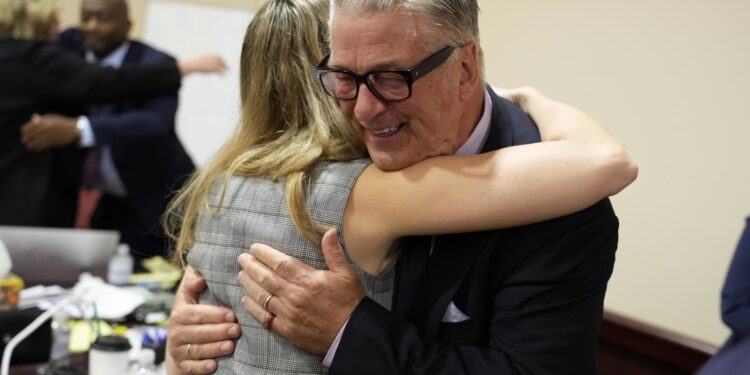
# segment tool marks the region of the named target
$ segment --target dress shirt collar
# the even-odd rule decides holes
[[[491,121],[492,105],[491,98],[486,88],[485,93],[484,108],[482,116],[471,134],[464,144],[456,151],[455,155],[475,155],[480,153],[485,143],[489,133],[489,129]]]
[[[104,58],[100,60],[98,60],[93,52],[89,50],[86,50],[85,57],[86,61],[93,64],[97,64],[101,66],[116,68],[120,68],[122,65],[129,49],[130,43],[129,41],[125,41],[116,49]]]

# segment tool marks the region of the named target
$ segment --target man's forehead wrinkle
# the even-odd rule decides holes
[[[350,55],[353,48],[357,50],[358,66],[364,66],[365,70],[357,71],[356,67],[347,65],[340,61],[340,56],[332,44],[330,60],[328,67],[349,70],[362,74],[370,71],[397,68],[408,68],[409,62],[402,59],[409,56],[402,55],[396,56],[390,53],[386,55],[382,53],[371,51],[366,55],[362,55],[362,50],[367,50],[374,45],[378,45],[374,51],[393,51],[398,48],[404,48],[403,40],[418,40],[419,36],[425,37],[421,31],[422,25],[421,19],[413,11],[402,8],[385,12],[359,11],[361,12],[341,11],[337,16],[345,15],[353,18],[370,17],[374,15],[387,15],[394,26],[398,28],[398,33],[393,33],[393,37],[380,43],[373,43],[372,45],[354,46],[346,53]],[[355,31],[347,30],[348,37],[355,33],[361,35],[360,39],[378,41],[382,38],[382,30],[378,29]],[[415,51],[409,50],[409,54]]]
[[[123,0],[84,0],[82,4],[82,8],[87,8],[84,10],[115,16],[119,18],[127,19],[129,16],[127,1]]]

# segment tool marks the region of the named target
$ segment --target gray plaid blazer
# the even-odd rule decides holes
[[[240,268],[236,258],[254,243],[264,243],[295,257],[313,267],[321,269],[326,267],[322,253],[299,234],[288,213],[284,192],[285,182],[258,178],[232,177],[227,188],[223,204],[217,214],[202,212],[199,217],[194,235],[196,240],[187,257],[188,262],[207,279],[208,288],[201,298],[201,303],[227,306],[235,310],[243,333],[236,343],[236,350],[232,356],[220,358],[216,374],[326,374],[326,369],[321,364],[322,358],[303,351],[284,338],[268,330],[244,309],[239,300],[247,293],[237,279]],[[307,200],[307,207],[317,224],[337,227],[342,245],[343,214],[352,186],[363,169],[369,164],[369,160],[358,160],[350,162],[320,162],[314,169],[312,184]],[[379,276],[367,275],[355,265],[368,295],[386,308],[390,308],[392,296],[394,271],[393,267]],[[220,178],[209,195],[209,206],[213,211],[217,207],[224,181]]]

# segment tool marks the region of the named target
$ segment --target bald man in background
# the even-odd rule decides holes
[[[173,192],[180,187],[185,178],[193,172],[194,165],[177,137],[175,130],[175,116],[178,104],[177,93],[158,97],[113,103],[93,108],[88,116],[68,117],[57,115],[37,116],[25,126],[25,131],[36,133],[35,141],[27,143],[27,147],[38,150],[48,149],[75,142],[81,147],[88,149],[88,167],[84,166],[83,184],[100,189],[101,194],[90,217],[90,227],[97,229],[112,229],[120,231],[122,241],[131,246],[131,252],[137,260],[155,255],[166,256],[165,240],[159,221]],[[127,39],[131,26],[127,3],[123,0],[84,0],[82,4],[80,28],[63,31],[60,37],[61,43],[77,52],[90,63],[117,68],[128,65],[158,63],[175,60],[170,56],[140,42]]]

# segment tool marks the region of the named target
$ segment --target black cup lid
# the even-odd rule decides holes
[[[113,352],[130,350],[131,346],[129,340],[124,337],[111,335],[113,336],[102,336],[97,339],[92,345],[92,349],[97,349],[97,350]]]

